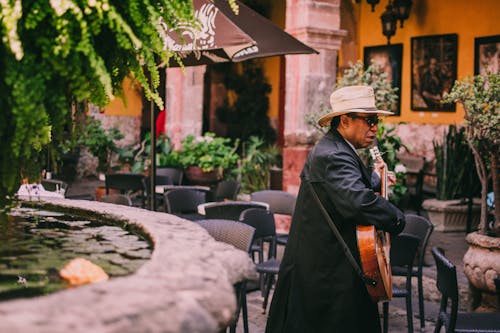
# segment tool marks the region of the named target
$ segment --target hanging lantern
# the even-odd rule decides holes
[[[373,13],[375,9],[375,5],[376,5],[381,1],[379,0],[367,0],[367,3],[371,5],[371,10]]]
[[[394,0],[394,11],[397,17],[400,21],[400,26],[402,29],[404,20],[408,19],[409,17],[412,5],[412,0]]]
[[[394,35],[396,31],[397,21],[397,17],[395,13],[393,12],[393,8],[390,2],[389,2],[384,13],[381,15],[382,29],[383,35],[385,35],[388,39],[388,44],[390,44],[390,38]]]

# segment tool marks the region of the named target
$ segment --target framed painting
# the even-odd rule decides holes
[[[458,38],[457,34],[448,34],[444,35],[439,35],[415,37],[411,38],[411,109],[422,111],[455,111],[455,103],[443,104],[441,101],[443,94],[450,91],[457,75],[457,50]]]
[[[394,112],[395,115],[400,115],[401,80],[402,62],[402,56],[403,44],[390,44],[392,45],[369,46],[364,48],[364,66],[367,67],[372,63],[376,64],[382,68],[392,82],[392,87],[398,88],[397,92],[398,100],[390,111]]]
[[[475,38],[475,44],[474,71],[475,75],[479,74],[484,75],[490,73],[495,73],[495,74],[500,72],[500,35],[495,35],[493,36],[481,37]]]

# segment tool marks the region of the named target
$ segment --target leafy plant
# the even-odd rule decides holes
[[[98,159],[97,171],[100,172],[107,173],[110,169],[112,155],[118,152],[118,146],[116,145],[116,141],[120,140],[125,136],[116,128],[111,128],[106,130],[102,128],[102,124],[100,120],[90,117],[89,116],[86,123],[79,139],[78,138],[78,143],[88,148],[89,152]]]
[[[216,110],[218,120],[227,125],[227,137],[244,142],[248,140],[252,136],[257,136],[261,138],[268,144],[272,144],[276,139],[276,131],[271,127],[268,114],[269,104],[269,95],[271,88],[261,68],[256,61],[246,61],[241,64],[220,64],[215,68],[225,74],[225,84],[228,91],[228,98],[226,98],[224,105]],[[237,70],[238,66],[241,66],[242,71]]]
[[[236,152],[238,144],[238,140],[233,146],[229,138],[216,137],[214,133],[207,132],[204,136],[197,136],[189,135],[182,140],[181,145],[181,149],[173,152],[174,156],[184,168],[191,166],[198,166],[205,172],[210,172],[217,168],[219,172],[235,167],[239,157]]]
[[[395,131],[395,127],[391,127],[382,123],[378,125],[378,129],[376,134],[377,140],[377,144],[382,155],[382,157],[387,166],[388,170],[393,170],[396,176],[396,183],[390,187],[391,193],[389,200],[396,205],[398,205],[407,192],[407,188],[405,184],[406,170],[397,157],[397,152],[404,146],[401,141],[401,138],[393,133]],[[362,150],[360,154],[366,154],[366,150]]]
[[[123,164],[130,164],[130,172],[139,173],[149,170],[151,163],[150,153],[151,149],[151,135],[148,131],[145,136],[144,140],[140,143],[139,147],[135,149],[131,147],[125,147],[119,150],[119,161]],[[178,159],[178,154],[172,152],[173,150],[170,138],[162,134],[156,139],[156,167],[181,167],[180,163]]]
[[[487,204],[487,196],[490,185],[494,193],[494,217],[498,229],[496,234],[500,234],[499,222],[500,218],[500,177],[499,172],[500,162],[500,75],[492,73],[487,75],[478,75],[455,82],[450,93],[444,96],[443,102],[460,102],[465,108],[466,131],[467,141],[473,152],[477,173],[481,183],[481,213],[479,231],[484,234],[488,232],[487,217],[488,213]]]
[[[465,128],[457,129],[456,125],[450,125],[447,132],[444,134],[442,142],[434,140],[433,143],[436,162],[437,189],[436,198],[440,200],[450,200],[468,197],[477,191],[474,185],[478,183],[472,152],[466,140]]]
[[[241,182],[241,188],[243,193],[251,193],[255,191],[267,189],[269,187],[270,175],[270,168],[278,164],[279,149],[275,146],[266,146],[265,142],[263,139],[256,136],[251,136],[248,141],[243,144],[243,149],[242,156],[238,163],[238,168],[235,170],[237,179]]]
[[[87,101],[99,106],[105,106],[113,96],[120,96],[121,85],[125,77],[130,76],[141,85],[147,97],[162,106],[157,90],[159,83],[158,63],[168,63],[168,58],[173,55],[172,51],[165,49],[158,23],[160,19],[169,27],[175,27],[181,20],[184,26],[195,22],[192,0],[126,1],[113,0],[79,1],[2,1],[0,5],[0,84],[0,155],[4,157],[0,161],[0,201],[15,190],[20,181],[21,173],[26,174],[30,169],[38,173],[40,169],[35,157],[50,136],[62,139],[61,135],[71,122],[71,106],[83,101]],[[235,8],[235,0],[229,0],[230,4]]]

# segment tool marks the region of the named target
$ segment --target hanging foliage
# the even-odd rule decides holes
[[[159,83],[158,60],[166,64],[173,53],[163,49],[159,20],[163,20],[167,26],[174,27],[179,21],[194,22],[192,0],[126,0],[51,0],[47,1],[25,0],[0,0],[0,127],[0,172],[2,176],[0,183],[0,200],[17,188],[21,177],[32,177],[41,171],[33,164],[41,147],[54,138],[59,138],[69,126],[71,105],[85,100],[99,106],[103,106],[116,96],[120,96],[121,83],[125,77],[130,76],[142,86],[146,96],[161,105],[161,99],[157,92]]]

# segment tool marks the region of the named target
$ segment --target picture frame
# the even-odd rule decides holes
[[[489,73],[500,73],[500,35],[492,35],[494,36],[478,37],[474,39],[474,75],[479,75],[477,74],[485,75]]]
[[[447,34],[443,35],[437,35],[413,37],[411,39],[411,109],[418,111],[443,111],[451,112],[455,111],[455,103],[442,104],[441,101],[443,94],[450,91],[457,76],[457,58],[458,38],[458,34]]]
[[[392,87],[397,89],[398,100],[390,111],[394,112],[394,116],[399,116],[401,107],[401,84],[402,62],[403,44],[392,44],[388,45],[369,46],[364,47],[364,64],[365,68],[372,64],[372,62],[377,64],[383,68],[385,73],[387,73],[388,77],[392,82]]]

